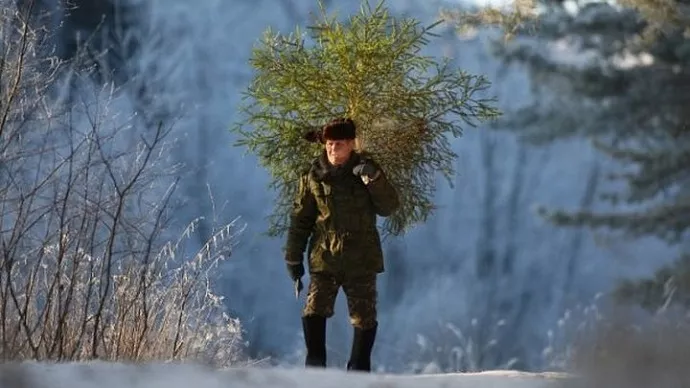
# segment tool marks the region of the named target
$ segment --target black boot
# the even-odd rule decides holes
[[[312,315],[302,318],[304,336],[307,353],[305,362],[305,366],[318,367],[326,367],[326,318],[324,317]]]
[[[347,364],[347,369],[350,370],[371,372],[371,356],[372,350],[375,340],[378,325],[376,325],[369,329],[364,329],[354,328],[354,333],[351,351],[350,359]]]

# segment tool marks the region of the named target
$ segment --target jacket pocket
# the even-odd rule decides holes
[[[313,188],[312,188],[319,212],[320,218],[325,220],[331,217],[332,215],[333,198],[332,197],[332,189],[329,185],[321,183],[315,182]]]
[[[315,239],[311,253],[308,258],[310,270],[312,272],[322,272],[331,270],[333,260],[328,248],[328,244],[327,237],[320,233]]]

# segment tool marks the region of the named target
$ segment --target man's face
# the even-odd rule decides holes
[[[328,159],[331,164],[336,166],[344,164],[349,159],[350,155],[354,148],[354,140],[327,140],[325,144]]]

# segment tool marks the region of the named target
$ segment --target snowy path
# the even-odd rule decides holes
[[[447,388],[534,388],[557,387],[565,376],[558,374],[536,374],[507,371],[497,371],[469,374],[415,375],[405,376],[397,375],[371,375],[347,373],[340,370],[322,370],[241,368],[221,371],[215,371],[192,365],[155,364],[138,366],[106,363],[74,364],[46,364],[30,363],[19,365],[5,365],[0,368],[0,388],[169,388],[311,388],[315,387],[334,388]]]

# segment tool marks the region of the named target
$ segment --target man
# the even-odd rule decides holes
[[[351,353],[347,366],[348,370],[371,371],[371,354],[378,326],[376,277],[385,270],[380,238],[376,225],[376,215],[388,217],[400,206],[398,195],[379,166],[367,155],[355,151],[356,127],[351,119],[335,119],[323,126],[320,131],[307,134],[307,140],[324,144],[324,153],[314,160],[309,171],[301,176],[293,206],[287,238],[285,258],[290,276],[297,283],[304,274],[303,255],[309,241],[307,253],[310,275],[306,301],[302,314],[303,328],[307,353],[305,366],[326,367],[326,320],[332,316],[338,290],[342,287],[346,295],[350,321],[354,329]]]

